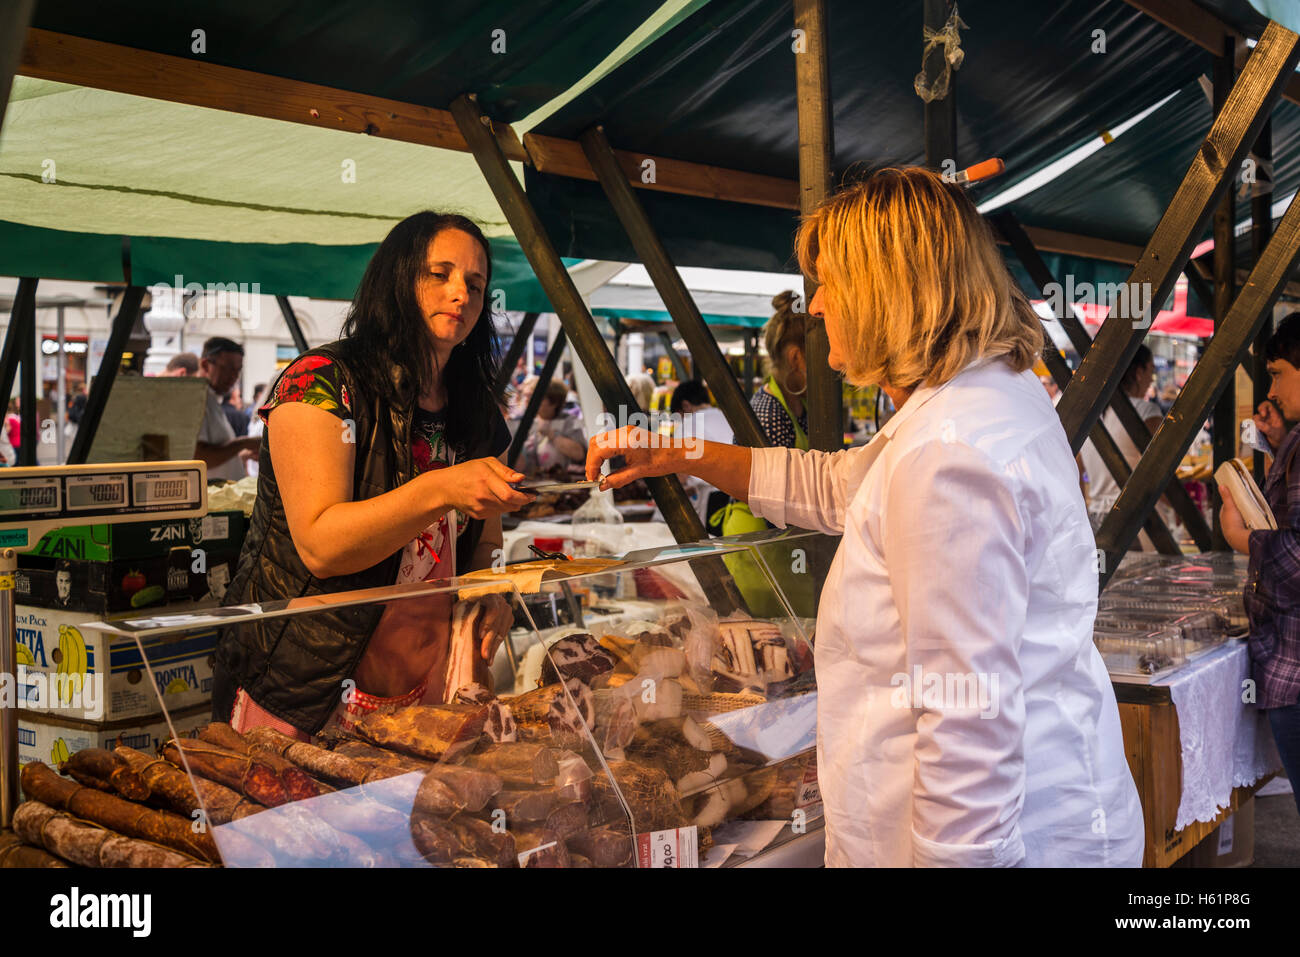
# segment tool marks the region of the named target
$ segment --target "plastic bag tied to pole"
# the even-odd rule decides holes
[[[956,4],[942,29],[936,31],[927,26],[923,28],[923,38],[925,42],[922,59],[922,70],[915,76],[914,87],[916,94],[926,103],[945,98],[949,92],[951,73],[960,67],[964,59],[964,52],[961,48],[959,30],[969,28],[959,17]],[[926,65],[932,53],[942,45],[943,69],[931,82],[926,76]]]

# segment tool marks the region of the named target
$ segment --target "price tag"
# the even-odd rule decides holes
[[[819,787],[816,762],[810,762],[809,766],[805,769],[804,776],[796,796],[795,808],[811,809],[815,806],[819,811],[822,803],[822,798]]]
[[[675,829],[642,833],[637,835],[638,851],[638,865],[643,868],[699,868],[698,831],[696,826]]]

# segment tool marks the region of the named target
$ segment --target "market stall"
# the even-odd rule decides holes
[[[816,687],[812,669],[812,622],[796,613],[771,569],[813,536],[778,532],[745,541],[652,549],[621,561],[525,563],[502,573],[474,573],[451,583],[393,587],[282,602],[126,618],[85,627],[110,640],[134,641],[151,676],[168,659],[168,649],[216,626],[241,627],[269,618],[374,615],[390,602],[419,602],[431,627],[448,630],[452,648],[441,703],[363,718],[351,729],[329,728],[305,744],[265,728],[238,735],[229,725],[187,721],[160,694],[159,703],[170,729],[157,753],[110,742],[62,755],[56,770],[41,759],[26,763],[21,778],[26,800],[14,813],[14,831],[22,842],[0,861],[31,862],[41,849],[65,862],[85,866],[341,866],[702,867],[816,864],[823,855],[815,759]],[[539,627],[524,597],[558,590],[600,594],[624,616]],[[488,617],[504,614],[514,627],[490,673],[474,670],[475,650]],[[746,611],[761,604],[774,613],[757,618]],[[719,578],[715,565],[732,569],[737,579]]]
[[[1130,553],[1101,599],[1093,637],[1113,678],[1130,766],[1139,788],[1146,824],[1145,866],[1172,866],[1230,817],[1282,768],[1265,716],[1256,707],[1245,640],[1246,618],[1242,598],[1246,574],[1245,556],[1221,552],[1173,558],[1146,553]]]

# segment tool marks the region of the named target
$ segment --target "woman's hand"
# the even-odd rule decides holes
[[[1220,512],[1220,527],[1225,539],[1234,550],[1244,554],[1249,554],[1249,532],[1231,494],[1220,486],[1220,493],[1222,501]]]
[[[508,601],[499,594],[489,594],[480,599],[484,607],[476,635],[479,652],[484,662],[490,665],[495,658],[498,648],[508,633],[514,622],[514,614]]]
[[[660,476],[685,470],[681,457],[683,450],[671,447],[671,441],[641,428],[624,427],[618,430],[601,433],[590,440],[586,460],[586,476],[589,481],[601,480],[601,490],[620,488],[641,478]],[[600,472],[604,462],[622,455],[627,462],[626,467],[601,478]]]
[[[424,473],[439,488],[443,504],[475,519],[483,519],[490,515],[517,510],[532,501],[534,496],[512,488],[510,483],[523,481],[525,476],[503,464],[495,458],[485,457],[446,468]]]
[[[1275,450],[1279,448],[1286,434],[1285,422],[1272,402],[1266,400],[1261,402],[1253,420],[1258,431],[1265,437],[1271,448]]]

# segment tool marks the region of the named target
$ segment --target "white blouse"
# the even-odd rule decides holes
[[[1092,639],[1098,585],[1094,543],[1066,436],[1046,392],[1032,372],[1016,374],[1002,361],[982,360],[939,388],[919,387],[868,446],[831,454],[779,448],[755,450],[749,490],[751,510],[775,523],[844,534],[820,602],[816,636],[819,784],[825,801],[828,866],[1140,866],[1144,847],[1143,810],[1127,763],[1113,687]]]

